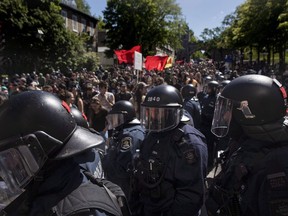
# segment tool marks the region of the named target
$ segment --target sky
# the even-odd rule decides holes
[[[180,7],[183,15],[190,28],[194,33],[195,36],[199,38],[199,37],[205,28],[211,29],[216,27],[220,27],[223,20],[225,16],[230,14],[235,11],[236,7],[244,3],[246,0],[176,0],[176,2]],[[97,17],[99,16],[103,17],[102,11],[105,10],[107,0],[85,0],[91,8],[91,14]]]

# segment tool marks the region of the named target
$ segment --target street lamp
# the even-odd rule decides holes
[[[37,29],[37,34],[38,32],[37,37],[38,35],[40,39],[41,37],[44,33],[41,29]]]
[[[44,32],[40,29],[37,29],[36,38],[41,40],[42,42],[43,38]],[[40,55],[36,54],[36,61],[34,63],[34,71],[37,72],[37,65],[39,61],[39,56]]]

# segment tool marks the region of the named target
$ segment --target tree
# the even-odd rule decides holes
[[[102,17],[100,16],[97,17],[98,21],[97,26],[98,30],[102,31],[103,30],[105,29],[105,24]]]
[[[90,10],[90,6],[88,4],[85,0],[75,0],[75,2],[77,6],[77,8],[78,10],[90,15],[91,14]]]
[[[281,14],[279,16],[279,27],[280,29],[284,29],[284,31],[288,32],[288,1],[286,1],[286,4],[284,8],[285,8]]]
[[[221,48],[230,49],[236,49],[240,50],[241,56],[241,62],[243,59],[245,49],[249,55],[250,60],[252,61],[252,51],[257,52],[258,62],[260,58],[260,53],[267,53],[267,63],[270,64],[270,55],[278,51],[280,60],[280,73],[284,68],[285,50],[286,50],[288,38],[288,14],[288,4],[287,0],[248,0],[236,8],[235,12],[226,16],[223,21],[222,26],[214,29],[204,29],[204,30],[201,36],[203,40],[203,46],[207,49],[216,48],[221,50]]]
[[[99,59],[95,52],[88,52],[78,58],[78,64],[77,62],[78,68],[78,70],[81,71],[81,70],[86,69],[88,71],[96,71],[97,67],[99,63]]]
[[[232,30],[232,41],[241,41],[243,46],[244,45],[256,47],[258,54],[258,60],[259,58],[259,54],[266,48],[268,55],[268,65],[270,62],[270,53],[275,51],[279,52],[280,60],[280,66],[283,67],[284,58],[285,46],[288,37],[287,32],[287,28],[285,28],[285,19],[283,19],[281,23],[281,18],[284,18],[287,11],[287,0],[249,0],[239,7],[236,12],[237,14],[236,18],[236,22],[231,26]]]
[[[183,25],[181,29],[185,30],[182,32],[184,32],[181,36],[181,48],[180,48],[176,50],[177,54],[177,56],[176,60],[183,60],[187,62],[190,62],[191,56],[194,51],[195,53],[196,46],[196,42],[197,40],[195,36],[193,31],[189,29],[189,27],[187,23],[183,23],[182,25]]]
[[[221,45],[221,35],[223,31],[223,28],[221,27],[217,27],[212,29],[205,28],[201,34],[200,36],[202,40],[200,44],[199,42],[199,47],[204,50],[205,50],[206,55],[207,55],[210,57],[215,59],[215,51],[219,49],[221,51],[223,47]],[[222,53],[221,54],[222,56]]]
[[[64,26],[64,21],[60,13],[61,7],[59,6],[60,0],[35,0],[31,1],[23,0],[2,0],[0,3],[0,16],[2,20],[3,26],[2,28],[5,42],[3,47],[0,51],[0,56],[3,56],[6,60],[6,72],[13,73],[30,73],[35,70],[50,70],[50,68],[59,68],[64,71],[69,68],[76,69],[78,60],[77,58],[85,53],[85,41],[87,38],[84,34],[80,37],[72,32],[66,30]]]
[[[154,54],[157,46],[164,46],[168,44],[174,48],[181,47],[180,39],[183,32],[181,28],[183,21],[181,17],[181,9],[175,2],[175,0],[120,0],[108,0],[107,5],[103,13],[104,17],[105,28],[108,29],[106,43],[110,48],[110,56],[115,49],[129,49],[134,46],[140,44],[142,47],[142,51],[143,55]]]

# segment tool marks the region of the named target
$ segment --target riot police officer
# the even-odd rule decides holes
[[[200,130],[205,136],[207,141],[208,153],[208,171],[212,170],[214,163],[215,158],[216,160],[216,147],[217,137],[213,134],[211,132],[211,128],[214,112],[217,97],[219,84],[217,81],[214,80],[207,83],[207,93],[204,97],[202,101],[201,112],[201,123]]]
[[[207,150],[205,142],[205,137],[196,129],[190,125],[182,123],[181,119],[183,115],[183,100],[179,91],[175,87],[164,84],[155,87],[148,92],[142,105],[141,122],[148,132],[140,148],[140,157],[134,160],[135,168],[135,180],[137,183],[137,192],[140,194],[139,199],[142,205],[138,215],[147,216],[161,216],[174,215],[188,216],[198,215],[203,203],[204,191],[204,180],[206,176],[207,156]]]
[[[122,189],[117,185],[105,179],[104,178],[104,174],[102,164],[103,157],[105,145],[104,141],[103,144],[97,146],[86,151],[86,152],[75,157],[75,161],[80,164],[80,170],[83,175],[83,180],[84,184],[88,180],[92,181],[97,184],[103,185],[109,189],[117,198],[117,200],[121,208],[121,213],[122,211],[123,216],[130,216],[131,214],[128,202],[124,193]],[[76,108],[71,106],[70,111],[77,125],[88,129],[97,136],[101,136],[100,133],[89,127],[89,124],[85,115]],[[58,206],[60,205],[62,204],[58,204]]]
[[[41,91],[27,91],[16,95],[12,97],[3,104],[0,109],[0,121],[6,124],[0,124],[0,156],[1,172],[0,205],[1,215],[29,215],[33,216],[40,215],[94,215],[98,216],[107,215],[122,215],[121,210],[116,198],[109,189],[101,184],[93,184],[91,180],[83,181],[84,177],[80,170],[78,160],[92,148],[102,144],[104,141],[102,137],[84,128],[77,125],[70,112],[70,107],[59,99],[58,97],[49,93]]]
[[[135,109],[131,102],[124,100],[120,100],[114,104],[106,117],[108,124],[108,129],[111,130],[113,129],[112,136],[110,140],[108,149],[103,161],[103,165],[106,178],[121,187],[126,195],[127,199],[130,200],[130,193],[131,186],[130,181],[132,169],[132,159],[134,154],[139,147],[140,143],[143,141],[145,134],[144,130],[139,121],[136,117]]]
[[[86,151],[87,153],[77,157],[82,172],[89,171],[94,177],[99,179],[104,178],[104,172],[102,166],[101,158],[103,158],[105,143],[104,141],[103,144],[96,146],[96,147]],[[89,124],[86,117],[78,108],[74,107],[70,107],[70,111],[77,125],[88,129],[96,135],[94,136],[102,136],[96,131],[92,129],[94,128],[89,128]],[[86,178],[85,173],[84,176]]]
[[[209,82],[213,80],[211,76],[209,75],[203,78],[203,80],[204,84],[203,82],[203,89],[201,91],[197,92],[197,97],[199,100],[199,102],[202,106],[202,102],[203,98],[207,95],[207,87]]]
[[[224,136],[226,137],[218,138],[218,140],[216,144],[216,152],[217,152],[221,153],[219,155],[223,154],[221,152],[226,150],[230,141],[230,137],[228,136]],[[219,85],[219,91],[218,95],[220,95],[225,86],[229,84],[232,81],[228,80],[223,80]],[[219,158],[221,160],[219,157],[218,160],[219,162]]]
[[[206,204],[209,215],[219,215],[266,216],[285,215],[288,207],[288,180],[288,161],[287,157],[288,153],[288,123],[286,117],[286,109],[287,95],[283,86],[276,80],[266,76],[253,74],[254,75],[245,75],[232,80],[223,90],[217,100],[212,127],[212,132],[219,137],[229,136],[233,139],[233,143],[230,143],[230,152],[222,171],[214,178],[214,182],[209,189],[208,197]]]
[[[224,80],[220,83],[219,88],[219,93],[221,93],[221,92],[225,86],[229,84],[231,81],[229,80]]]
[[[201,117],[201,107],[198,98],[196,97],[197,91],[197,89],[191,84],[187,84],[181,88],[181,94],[184,100],[183,103],[183,109],[185,109],[191,116],[193,120],[194,126],[195,128],[199,130],[200,129]]]

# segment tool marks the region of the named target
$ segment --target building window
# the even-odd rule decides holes
[[[78,32],[78,20],[76,15],[72,15],[72,27],[73,31]]]
[[[93,36],[94,34],[94,23],[91,22],[90,25],[90,36]]]
[[[81,20],[82,26],[82,32],[86,32],[87,30],[87,25],[86,20],[82,18]]]
[[[67,11],[63,10],[62,9],[61,14],[64,19],[64,25],[67,29],[68,28],[68,24]]]

